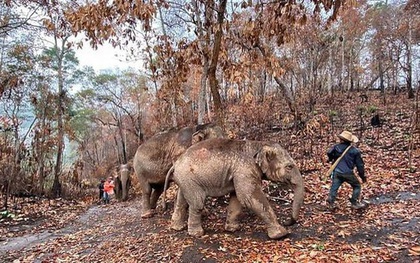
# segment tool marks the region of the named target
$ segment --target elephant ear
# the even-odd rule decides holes
[[[205,134],[201,129],[200,131],[196,131],[196,132],[192,134],[192,144],[194,144],[201,141],[205,139]]]
[[[274,159],[275,155],[275,153],[272,148],[272,147],[265,145],[267,146],[263,146],[254,156],[255,159],[257,164],[261,169],[264,174],[267,174],[269,170],[270,166],[270,162]]]

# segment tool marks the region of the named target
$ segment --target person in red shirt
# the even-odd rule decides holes
[[[104,202],[105,204],[109,204],[110,200],[110,195],[113,194],[114,190],[114,184],[112,176],[111,178],[110,176],[104,184]]]

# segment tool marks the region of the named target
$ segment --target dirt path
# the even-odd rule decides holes
[[[314,203],[305,204],[303,220],[291,228],[292,234],[284,240],[274,241],[268,239],[261,221],[253,215],[246,212],[242,218],[243,228],[237,233],[228,233],[223,230],[225,211],[224,200],[209,200],[212,208],[204,218],[204,225],[207,235],[201,238],[195,239],[188,236],[185,231],[177,232],[168,230],[171,206],[165,214],[160,211],[153,219],[144,220],[139,217],[141,205],[139,199],[133,200],[126,203],[116,203],[91,207],[76,220],[65,227],[54,231],[48,230],[0,242],[0,262],[141,262],[244,262],[252,260],[259,262],[300,262],[313,259],[319,262],[334,259],[346,262],[373,261],[418,262],[419,257],[413,254],[411,249],[419,244],[420,229],[419,224],[420,213],[418,209],[420,198],[420,192],[402,192],[375,197],[367,200],[372,204],[364,211],[356,213],[343,203],[341,208],[333,214],[320,204]],[[278,215],[289,213],[289,204],[279,204],[276,208]]]
[[[7,251],[19,250],[50,241],[63,236],[77,231],[82,227],[88,229],[95,226],[92,222],[98,221],[96,220],[101,217],[101,209],[98,205],[90,208],[87,212],[83,214],[74,222],[70,224],[64,228],[54,231],[50,230],[45,230],[41,232],[34,234],[27,234],[23,236],[10,239],[6,242],[0,247],[0,253],[4,253]]]

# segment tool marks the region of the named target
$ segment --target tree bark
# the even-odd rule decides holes
[[[66,37],[61,40],[61,47],[58,46],[58,40],[55,36],[55,45],[57,64],[58,91],[57,102],[58,111],[57,112],[57,128],[58,132],[57,139],[57,151],[56,162],[54,170],[54,180],[52,190],[52,194],[55,198],[61,195],[61,188],[60,177],[62,170],[63,157],[64,147],[64,125],[63,118],[65,113],[64,96],[65,98],[63,67],[63,61],[65,54],[66,47],[65,46],[68,38]]]
[[[42,111],[42,116],[39,117],[41,118],[40,125],[40,134],[36,141],[35,148],[36,149],[32,149],[37,152],[36,157],[36,161],[38,165],[37,171],[38,179],[38,193],[40,194],[44,194],[44,190],[45,170],[45,154],[44,147],[46,139],[45,129],[46,125],[46,111],[47,109],[45,104]]]
[[[118,121],[117,119],[118,124],[119,136],[120,134],[122,149],[122,159],[120,164],[126,164],[127,162],[127,158],[126,141],[125,135],[123,131],[124,130],[122,126],[122,120],[121,116],[118,116]]]
[[[380,87],[381,93],[384,93],[385,89],[384,82],[384,71],[382,65],[382,56],[380,56],[378,67],[379,67],[379,76],[378,74],[380,81]]]
[[[198,99],[198,106],[197,123],[201,125],[204,121],[205,112],[206,104],[207,82],[209,65],[208,49],[210,42],[209,38],[209,34],[204,32],[203,25],[201,18],[201,15],[199,11],[198,0],[194,1],[193,2],[195,10],[194,11],[196,19],[197,33],[199,41],[199,48],[202,55],[202,61],[203,65],[202,74],[200,82],[200,87]],[[208,23],[210,20],[209,14],[212,12],[206,12],[205,17],[205,23]]]
[[[278,85],[278,87],[281,91],[287,103],[289,108],[294,115],[297,116],[296,112],[296,108],[295,103],[293,99],[290,95],[285,84],[281,81],[279,77],[275,76],[274,79]],[[268,54],[267,55],[266,49],[260,45],[257,46],[257,47],[260,51],[262,55],[262,56],[266,58],[272,56]]]
[[[407,53],[407,86],[408,98],[410,99],[414,98],[414,92],[412,84],[412,46],[411,48],[412,42],[412,30],[411,21],[409,18],[408,23],[408,34]]]
[[[208,74],[209,79],[209,83],[213,99],[215,114],[216,112],[216,121],[219,125],[223,126],[223,113],[221,97],[219,91],[219,84],[216,75],[217,66],[221,47],[221,43],[223,34],[223,27],[224,17],[226,9],[227,0],[221,0],[217,12],[217,21],[214,38],[214,44]]]

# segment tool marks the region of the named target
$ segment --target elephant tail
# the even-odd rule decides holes
[[[166,204],[166,191],[169,185],[170,179],[171,181],[171,177],[173,174],[174,168],[173,164],[172,166],[167,173],[165,180],[164,186],[163,197],[163,210],[165,211],[167,207]]]

